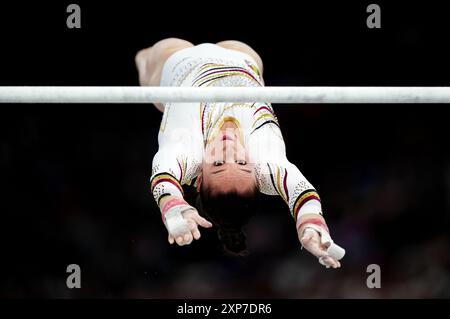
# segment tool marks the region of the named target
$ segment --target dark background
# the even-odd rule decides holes
[[[279,197],[263,197],[259,205],[258,215],[248,226],[249,257],[229,257],[222,250],[214,231],[204,231],[202,239],[187,247],[170,246],[156,205],[148,191],[152,157],[157,152],[157,135],[161,115],[152,105],[21,105],[0,105],[0,297],[173,298],[232,298],[236,297],[279,298],[450,298],[450,162],[447,139],[448,105],[274,105],[286,141],[288,156],[319,191],[333,238],[348,251],[340,270],[327,270],[307,253],[300,250],[293,220]],[[179,37],[197,43],[237,39],[248,43],[260,54],[265,64],[266,85],[297,85],[450,86],[448,40],[450,25],[446,8],[436,3],[386,2],[376,1],[382,8],[382,29],[372,31],[366,27],[366,1],[333,3],[307,1],[263,3],[238,1],[184,2],[128,1],[124,2],[76,1],[81,7],[82,28],[70,30],[66,27],[66,7],[72,2],[28,2],[0,5],[0,85],[101,85],[138,86],[134,57],[137,51],[165,37]],[[82,289],[70,290],[66,287],[66,266],[73,263],[80,264],[82,272]],[[370,264],[381,265],[382,289],[366,288],[366,267]]]

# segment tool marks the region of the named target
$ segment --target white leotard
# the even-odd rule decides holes
[[[287,204],[292,215],[296,220],[298,214],[312,213],[321,214],[321,206],[319,197],[316,191],[295,165],[289,162],[286,156],[285,145],[276,116],[271,105],[262,101],[257,103],[166,103],[158,137],[159,149],[153,160],[151,187],[154,197],[157,202],[165,195],[183,196],[182,185],[186,184],[193,185],[201,172],[204,149],[225,121],[231,120],[241,129],[251,162],[255,164],[255,174],[259,190],[264,194],[280,195]],[[262,86],[262,80],[256,63],[249,55],[236,51],[227,49],[211,44],[202,44],[197,46],[184,49],[173,54],[165,63],[162,74],[161,86]]]

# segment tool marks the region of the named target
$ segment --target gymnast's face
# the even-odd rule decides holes
[[[248,154],[241,140],[239,129],[232,123],[225,123],[225,124],[214,139],[206,146],[202,172],[202,181],[203,187],[209,188],[212,192],[219,193],[226,193],[234,191],[240,194],[243,194],[254,190],[256,186],[255,176],[253,166],[249,161]]]

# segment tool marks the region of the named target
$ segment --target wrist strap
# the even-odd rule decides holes
[[[187,202],[185,200],[177,198],[173,198],[166,202],[162,208],[161,207],[161,212],[163,220],[167,212],[173,208],[173,207],[180,206],[189,206]]]
[[[300,228],[307,224],[315,225],[324,229],[328,234],[330,233],[328,227],[325,222],[321,219],[317,218],[310,218],[300,223],[297,228],[297,231],[300,231]]]

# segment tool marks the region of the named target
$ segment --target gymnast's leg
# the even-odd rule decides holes
[[[185,40],[174,38],[167,38],[156,43],[151,47],[141,50],[136,54],[135,61],[139,76],[139,82],[141,86],[159,86],[160,84],[162,70],[165,62],[173,53],[185,48],[192,47],[193,44]],[[163,113],[164,105],[160,103],[155,103],[155,107]]]

